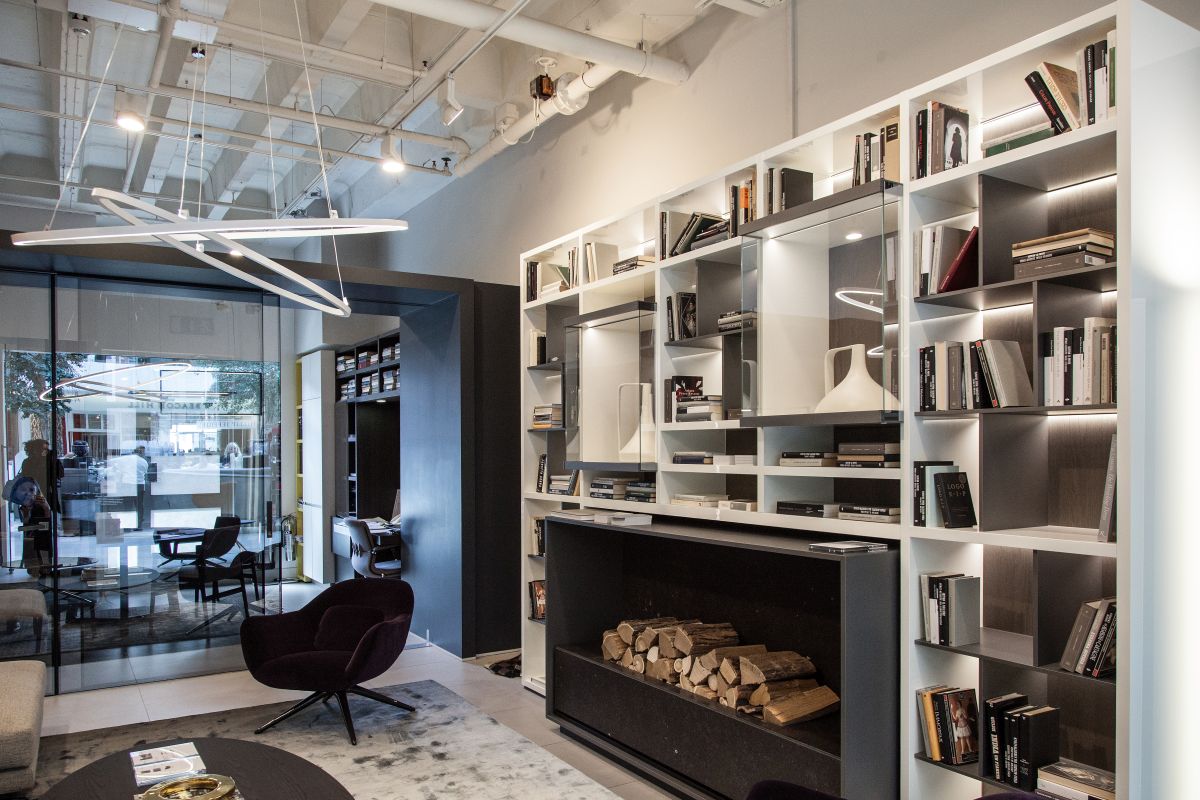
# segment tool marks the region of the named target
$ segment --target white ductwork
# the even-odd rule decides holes
[[[269,113],[275,117],[311,125],[314,117],[320,126],[372,136],[381,136],[391,133],[407,140],[443,148],[460,155],[469,154],[469,145],[463,139],[456,137],[444,137],[407,130],[393,129],[380,125],[323,114],[314,114],[302,109],[270,105],[257,101],[220,95],[210,91],[198,98],[193,90],[165,83],[152,90],[145,86],[109,81],[106,85],[115,89],[160,95],[263,114]],[[0,66],[13,67],[87,82],[100,83],[100,77],[32,64],[0,57]]]
[[[454,174],[460,177],[470,173],[494,156],[511,146],[516,144],[548,119],[561,114],[560,107],[551,102],[539,104],[537,108],[497,134],[489,142],[454,166]],[[579,108],[586,104],[586,96],[620,71],[611,66],[595,66],[570,82],[562,91],[571,102],[568,108]]]
[[[614,68],[620,71],[672,84],[681,84],[689,78],[689,69],[681,63],[598,37],[531,18],[518,16],[507,22],[497,36],[502,38]],[[478,31],[487,30],[504,14],[503,10],[470,0],[375,0],[382,5]]]

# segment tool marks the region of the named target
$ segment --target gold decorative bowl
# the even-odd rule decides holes
[[[141,795],[142,800],[232,800],[235,796],[236,787],[233,778],[214,774],[203,774],[167,780],[154,786]]]

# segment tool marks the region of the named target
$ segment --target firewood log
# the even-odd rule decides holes
[[[837,710],[840,702],[836,693],[827,686],[821,686],[815,689],[791,695],[782,700],[763,707],[764,720],[773,724],[785,726],[811,720]]]
[[[603,632],[602,651],[605,658],[611,661],[617,661],[622,657],[627,647],[615,629]]]
[[[680,625],[674,639],[674,646],[682,654],[697,657],[717,647],[733,646],[739,644],[739,638],[736,631],[730,623],[693,623]]]
[[[731,686],[719,673],[715,673],[709,676],[708,683],[709,688],[716,692],[719,696],[723,696]]]
[[[693,618],[688,620],[673,620],[669,623],[664,625],[649,625],[639,631],[636,635],[634,641],[635,652],[643,652],[648,651],[650,647],[659,644],[659,637],[662,632],[670,630],[672,637],[674,629],[678,624],[699,622]],[[662,649],[660,643],[660,655],[662,655]]]
[[[708,677],[711,673],[706,669],[697,661],[693,660],[692,668],[688,675],[689,679],[698,686],[702,685],[706,686]]]
[[[650,647],[645,656],[648,663],[652,663],[659,660],[659,649],[657,645]]]
[[[677,673],[679,676],[679,687],[689,692],[694,691],[695,685],[690,679],[687,674],[681,673]]]
[[[674,671],[672,661],[668,659],[658,659],[652,662],[647,661],[646,665],[645,674],[648,676],[667,683],[677,683],[679,678],[678,674]]]
[[[756,685],[749,702],[756,705],[766,705],[782,700],[790,695],[815,689],[818,685],[815,679],[802,678],[768,682]]]
[[[741,683],[739,670],[734,658],[727,658],[722,659],[719,668],[719,672],[725,680],[730,686],[738,685]]]
[[[705,666],[716,671],[724,659],[733,659],[735,668],[737,658],[743,655],[752,655],[769,652],[764,645],[741,645],[715,648],[701,655],[700,659]]]
[[[632,669],[634,655],[632,648],[627,648],[620,661],[622,666],[628,669]]]
[[[635,654],[632,659],[632,664],[631,669],[635,672],[640,674],[645,672],[645,662],[644,657],[640,654]]]
[[[724,694],[728,707],[735,708],[751,703],[751,697],[753,693],[754,687],[750,686],[741,685],[740,686],[730,687]]]
[[[629,646],[633,646],[636,634],[651,625],[664,625],[677,622],[676,617],[657,617],[653,618],[624,620],[619,623],[616,629],[622,640]]]
[[[740,657],[739,666],[740,682],[746,684],[754,684],[809,676],[815,674],[815,668],[810,659],[792,651],[778,651],[769,653]]]
[[[717,694],[706,686],[696,686],[694,690],[693,689],[694,694],[707,700],[716,700]]]
[[[689,674],[691,670],[693,659],[689,656],[685,656],[675,659],[675,665],[676,671],[682,674]]]
[[[763,710],[762,706],[747,704],[745,705],[738,706],[736,710],[740,713],[744,713],[752,715],[761,715]]]

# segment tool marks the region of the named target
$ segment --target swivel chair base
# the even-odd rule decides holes
[[[387,704],[406,711],[415,712],[414,707],[375,691],[359,686],[351,686],[344,690],[333,692],[315,692],[299,702],[280,715],[254,731],[256,735],[263,733],[277,724],[318,702],[325,702],[334,697],[338,699],[351,745],[357,745],[357,739],[348,702],[347,694],[353,694]]]

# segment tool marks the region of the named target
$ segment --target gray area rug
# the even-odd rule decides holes
[[[614,800],[614,795],[576,769],[484,713],[453,692],[433,681],[422,681],[378,690],[417,707],[414,715],[363,698],[350,698],[359,740],[357,748],[349,744],[336,703],[308,709],[259,737],[252,730],[290,706],[289,702],[43,738],[38,767],[38,784],[28,797],[36,799],[67,774],[107,754],[153,741],[214,736],[252,740],[284,749],[314,763],[336,778],[358,800]]]

